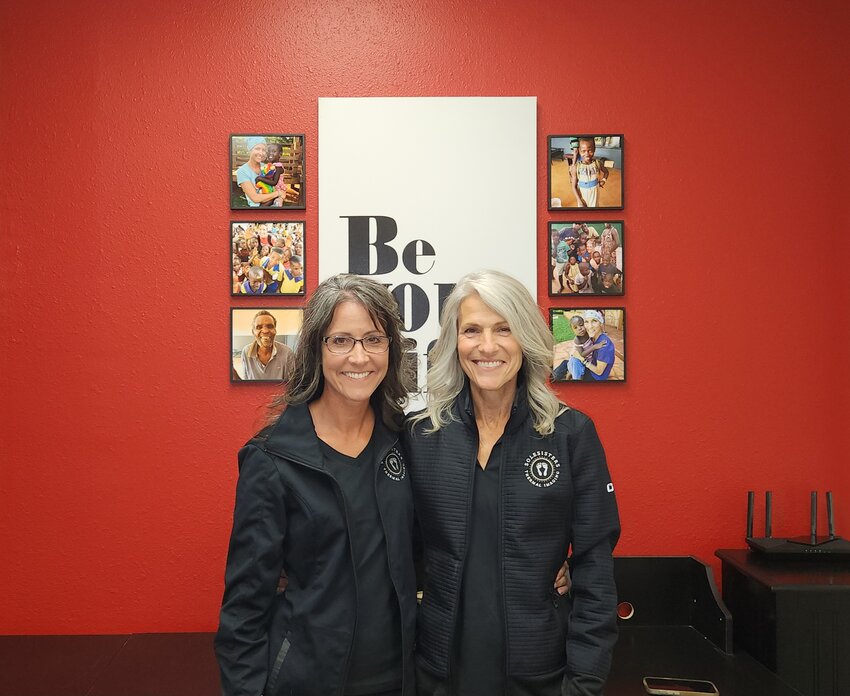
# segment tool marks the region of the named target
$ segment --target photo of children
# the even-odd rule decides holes
[[[623,135],[554,135],[549,137],[549,210],[593,208],[602,209],[623,209]]]
[[[231,308],[231,382],[250,381],[279,382],[285,379],[302,324],[303,314],[301,309],[264,308]]]
[[[298,221],[243,222],[231,222],[231,238],[232,272],[231,295],[305,295],[304,276],[304,222]]]
[[[549,313],[554,342],[552,382],[568,381],[599,382],[625,381],[625,336],[624,309],[620,308],[552,309]]]
[[[578,294],[595,295],[622,295],[624,291],[623,250],[623,221],[600,221],[550,222],[548,228],[549,252],[549,296]]]
[[[231,135],[230,140],[231,166],[231,209],[252,209],[265,207],[297,209],[305,209],[304,182],[304,135]]]

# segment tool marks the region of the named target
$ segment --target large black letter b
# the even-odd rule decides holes
[[[392,272],[398,266],[398,254],[388,243],[397,237],[397,225],[395,219],[385,216],[340,216],[348,219],[349,235],[349,272],[364,275],[380,275]],[[369,243],[369,219],[375,220],[376,232],[376,239],[374,243]],[[376,267],[373,271],[370,262],[370,246],[374,247],[376,254]]]

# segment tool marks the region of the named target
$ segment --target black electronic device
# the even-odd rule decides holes
[[[748,491],[746,542],[751,549],[766,556],[794,560],[820,558],[826,560],[850,559],[850,541],[835,535],[832,491],[826,492],[826,503],[828,523],[828,536],[817,536],[817,491],[811,492],[810,530],[809,535],[790,538],[772,538],[772,492],[765,491],[765,531],[763,537],[753,537],[753,523],[754,491]]]
[[[647,694],[662,696],[720,696],[717,688],[713,682],[705,680],[659,677],[643,677],[643,683]]]

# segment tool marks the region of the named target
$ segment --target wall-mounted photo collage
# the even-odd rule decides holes
[[[625,221],[596,213],[624,209],[624,138],[623,134],[570,133],[547,136],[548,164],[548,211],[566,211],[573,214],[566,219],[551,219],[543,231],[549,260],[546,284],[548,296],[562,301],[550,308],[550,321],[554,342],[552,382],[594,383],[624,382],[626,370],[625,347],[625,308],[594,306],[585,302],[599,296],[625,296]]]
[[[305,221],[280,218],[282,211],[306,210],[304,134],[232,134],[230,138],[230,174],[229,191],[230,209],[252,214],[261,213],[256,219],[231,220],[229,232],[230,258],[230,296],[240,303],[247,298],[256,297],[266,301],[288,298],[302,300],[306,291]],[[300,307],[264,307],[231,307],[231,339],[230,378],[233,383],[282,382],[300,331],[302,312]],[[277,217],[265,218],[262,212],[277,213]]]

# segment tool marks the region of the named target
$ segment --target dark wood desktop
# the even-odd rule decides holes
[[[709,680],[717,686],[721,696],[800,696],[798,692],[746,653],[733,650],[733,619],[720,599],[709,566],[691,557],[617,557],[614,562],[619,602],[629,602],[635,612],[631,619],[618,619],[620,633],[606,690],[606,696],[646,696],[642,681],[644,676],[669,677]]]

